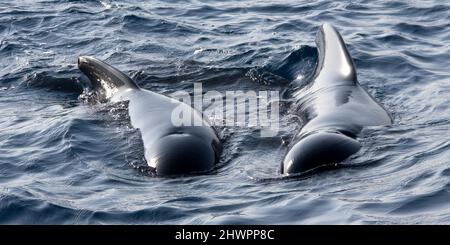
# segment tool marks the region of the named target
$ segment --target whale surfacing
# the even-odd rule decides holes
[[[103,100],[109,100],[115,102],[128,101],[128,110],[132,126],[140,131],[144,145],[145,158],[150,168],[158,175],[176,175],[192,173],[202,173],[213,169],[218,161],[222,150],[222,145],[215,131],[208,122],[203,119],[201,114],[190,106],[179,101],[141,88],[129,77],[122,72],[104,62],[92,57],[83,56],[78,58],[78,67],[90,80],[97,95]],[[202,121],[202,126],[174,126],[171,119],[173,109],[180,106],[191,114],[193,119]]]
[[[386,125],[391,124],[392,120],[388,112],[367,93],[360,85],[357,79],[356,68],[343,40],[337,30],[329,24],[325,24],[320,27],[316,37],[316,43],[318,51],[318,62],[311,83],[305,87],[294,92],[295,105],[299,115],[306,123],[295,137],[281,165],[281,173],[290,174],[306,172],[339,163],[360,150],[360,143],[355,139],[362,129],[367,126]]]

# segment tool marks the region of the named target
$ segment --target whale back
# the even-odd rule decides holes
[[[316,41],[318,52],[318,61],[311,84],[295,93],[297,110],[304,123],[303,127],[295,137],[281,165],[280,171],[285,174],[305,173],[336,165],[360,150],[361,145],[357,138],[363,127],[369,126],[388,125],[392,123],[392,119],[387,111],[368,93],[359,84],[357,80],[356,69],[353,61],[342,38],[335,28],[329,24],[325,24],[320,27],[316,37]]]
[[[144,148],[144,156],[148,166],[148,172],[157,175],[180,175],[192,173],[204,173],[213,169],[218,161],[222,150],[222,144],[216,132],[204,118],[201,114],[189,105],[163,95],[158,94],[148,90],[139,88],[134,81],[122,72],[107,63],[91,57],[83,56],[78,59],[79,69],[89,78],[96,93],[100,99],[108,99],[113,102],[128,101],[128,114],[132,126],[140,131]],[[200,121],[201,125],[175,125],[173,121],[173,113],[177,109],[183,112],[184,117],[190,115],[193,122]]]
[[[347,85],[354,85],[358,83],[357,80],[356,69],[354,63],[340,34],[331,24],[323,24],[317,33],[316,38],[316,43],[318,51],[318,61],[313,78],[314,82],[313,86],[314,90],[332,86]]]

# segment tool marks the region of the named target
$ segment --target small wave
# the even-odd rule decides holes
[[[83,83],[80,79],[74,77],[68,78],[66,77],[56,76],[53,74],[46,72],[42,72],[40,73],[36,73],[31,76],[26,82],[26,87],[33,88],[42,88],[54,91],[73,93],[81,94],[87,85]]]
[[[298,49],[288,54],[281,62],[267,65],[267,69],[275,74],[284,78],[291,81],[295,80],[299,77],[304,77],[312,73],[317,59],[317,49],[309,46],[303,46]]]

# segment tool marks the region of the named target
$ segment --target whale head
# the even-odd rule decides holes
[[[312,133],[303,137],[291,147],[285,157],[281,167],[281,174],[291,174],[302,173],[312,171],[322,167],[327,167],[339,163],[358,151],[360,148],[360,143],[354,139],[338,132],[319,132],[315,133]]]
[[[163,136],[158,141],[158,143],[146,150],[145,153],[148,165],[155,170],[156,174],[160,176],[189,174],[202,173],[213,170],[218,161],[221,150],[221,144],[217,138],[203,137],[187,132],[180,131]]]

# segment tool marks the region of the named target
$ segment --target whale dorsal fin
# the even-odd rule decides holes
[[[86,56],[82,56],[78,58],[78,66],[81,71],[89,78],[95,90],[99,91],[103,90],[107,94],[111,94],[111,91],[116,91],[123,88],[130,89],[139,89],[138,85],[128,76],[116,68],[100,60],[93,57]]]
[[[337,30],[330,24],[323,24],[317,33],[316,38],[316,43],[318,51],[318,63],[314,74],[315,86],[322,87],[337,85],[353,84],[357,83],[356,69],[353,61],[341,36]]]

